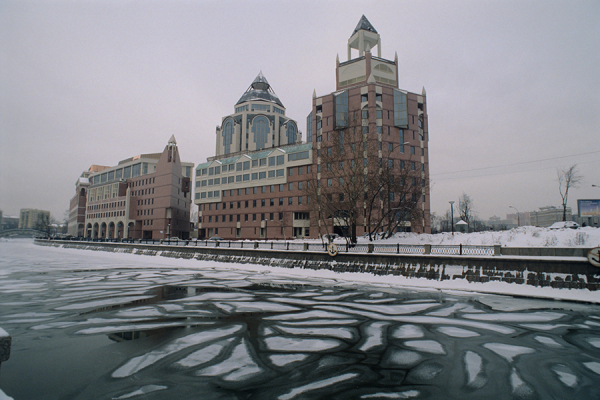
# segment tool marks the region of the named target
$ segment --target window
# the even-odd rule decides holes
[[[362,112],[362,119],[368,119],[368,111],[367,109],[363,109]]]
[[[243,163],[240,162],[236,164],[236,171],[241,171],[243,167]]]
[[[279,198],[279,206],[283,206],[284,200],[283,198]]]
[[[332,186],[332,180],[333,179],[329,178],[327,180],[327,186],[330,187]]]
[[[249,170],[250,168],[250,161],[247,161],[243,162],[243,170]]]
[[[388,145],[388,151],[391,152],[393,151],[393,147],[394,147],[392,142],[389,142]]]
[[[299,198],[298,196],[298,203],[300,206],[303,202],[303,199],[301,195]]]
[[[415,148],[414,146],[410,146],[410,153],[411,155],[415,155]]]
[[[288,168],[288,176],[293,176],[293,168]]]
[[[272,208],[275,204],[275,199],[271,198],[270,201],[270,205]]]
[[[256,149],[264,149],[266,144],[268,140],[268,135],[270,131],[269,123],[266,117],[262,116],[258,116],[253,120],[252,129],[254,142],[256,145]]]
[[[268,160],[268,166],[275,166],[276,162],[276,158],[274,155],[273,157],[269,157]]]
[[[368,94],[362,94],[361,97],[361,102],[367,102],[368,100]]]
[[[293,205],[293,197],[289,197],[288,200],[288,205]]]
[[[262,199],[261,202],[261,207],[265,207],[265,199]]]
[[[278,157],[277,155],[276,164],[279,165],[283,165],[285,161],[284,159],[284,155],[279,155]]]
[[[293,182],[292,182],[288,184],[288,190],[291,191],[293,190]]]

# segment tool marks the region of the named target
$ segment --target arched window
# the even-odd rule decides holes
[[[270,132],[269,123],[267,118],[263,116],[257,116],[253,121],[252,130],[254,137],[254,141],[256,144],[256,149],[264,149],[266,144],[268,140],[268,136]]]
[[[287,130],[286,134],[287,138],[287,144],[292,144],[296,142],[297,138],[297,129],[296,124],[290,121],[287,125]]]
[[[231,148],[233,133],[233,122],[230,118],[224,124],[222,136],[223,136],[224,154],[228,154],[231,153]]]

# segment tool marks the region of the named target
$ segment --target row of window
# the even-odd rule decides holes
[[[120,207],[124,207],[125,205],[125,201],[116,201],[118,202],[102,203],[104,204],[89,205],[86,207],[88,211],[98,210],[103,209]]]
[[[153,215],[153,213],[154,209],[145,209],[143,210],[137,210],[137,216],[146,216]]]
[[[266,158],[251,160],[220,166],[205,168],[201,169],[199,175],[203,176],[206,175],[210,176],[217,175],[231,171],[236,171],[236,172],[249,170],[253,168],[269,166],[269,167],[283,165],[285,161],[284,155],[279,155]],[[292,153],[288,155],[288,161],[295,161],[309,158],[309,151],[301,151],[303,152]]]
[[[144,189],[132,191],[132,196],[141,196],[150,194],[154,194],[155,188],[146,188],[148,189]]]
[[[106,183],[112,182],[116,180],[134,178],[148,173],[148,163],[138,163],[133,165],[95,175],[91,179],[91,183],[95,185],[95,184]]]
[[[248,200],[243,201],[244,208],[250,208],[250,201],[252,202],[252,208],[260,207],[263,208],[268,206],[272,207],[277,206],[282,206],[286,203],[285,198],[275,198],[255,200]],[[226,201],[222,203],[211,203],[207,205],[200,205],[200,211],[204,211],[208,210],[212,211],[213,209],[217,211],[220,209],[226,210],[228,206]],[[304,196],[298,196],[296,203],[301,206],[304,202],[304,199],[306,199],[306,204],[310,203],[310,196],[302,197]],[[287,197],[287,205],[294,205],[294,197]],[[229,202],[229,209],[234,209],[236,202]],[[237,201],[237,209],[242,209],[242,201]]]
[[[206,222],[211,223],[214,221],[215,223],[222,222],[242,222],[242,215],[243,215],[244,222],[257,222],[257,214],[230,214],[228,215],[220,215],[204,217],[200,216],[198,223]],[[293,215],[294,220],[310,220],[310,213],[294,212]],[[276,213],[260,213],[260,221],[265,220],[269,220],[273,221]],[[283,211],[278,213],[278,220],[281,221],[283,220]]]
[[[154,203],[154,198],[150,198],[148,199],[138,200],[137,203],[138,206],[149,205],[153,205]]]
[[[125,211],[112,211],[110,212],[94,213],[90,213],[86,215],[86,219],[90,219],[107,218],[125,216]]]

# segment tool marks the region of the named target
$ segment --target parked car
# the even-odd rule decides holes
[[[551,229],[559,229],[568,228],[573,229],[577,229],[581,226],[579,224],[573,221],[561,221],[555,223],[548,228]]]

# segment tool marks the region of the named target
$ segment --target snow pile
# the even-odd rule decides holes
[[[541,228],[530,226],[523,226],[505,231],[493,231],[477,232],[468,234],[455,232],[453,236],[450,232],[435,234],[397,233],[392,238],[376,241],[380,243],[386,243],[448,245],[500,245],[508,247],[578,247],[587,248],[600,246],[600,228],[586,227],[575,229],[557,229]],[[359,241],[368,243],[368,238],[360,237]]]

